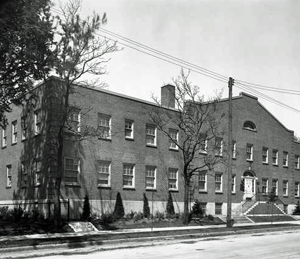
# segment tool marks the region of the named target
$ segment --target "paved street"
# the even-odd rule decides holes
[[[228,258],[232,259],[237,258],[254,258],[252,259],[279,258],[300,258],[300,251],[299,247],[300,231],[285,231],[283,232],[275,232],[266,234],[236,235],[220,237],[212,237],[199,240],[187,240],[172,242],[162,245],[143,247],[129,249],[123,249],[107,251],[100,251],[87,254],[81,254],[40,257],[46,259],[59,259],[63,258],[82,259],[98,258],[121,259],[128,259],[141,258],[145,259],[156,258],[169,258],[176,259],[182,258],[186,259],[201,258]]]

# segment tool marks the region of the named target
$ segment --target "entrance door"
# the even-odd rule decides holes
[[[244,187],[244,190],[245,198],[248,199],[253,197],[255,193],[255,182],[254,184],[255,179],[252,177],[245,177],[244,180],[245,178],[244,183],[245,183]]]

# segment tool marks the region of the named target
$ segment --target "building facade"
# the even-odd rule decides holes
[[[182,174],[183,163],[179,150],[167,136],[158,130],[150,115],[152,110],[158,108],[156,104],[104,90],[94,89],[76,86],[70,97],[70,107],[64,127],[66,131],[62,160],[63,172],[60,193],[62,201],[69,200],[72,218],[78,218],[81,213],[84,195],[89,195],[92,211],[99,214],[113,210],[117,192],[120,192],[126,213],[143,211],[143,194],[145,193],[149,201],[151,213],[158,211],[165,213],[169,192],[172,194],[176,212],[183,212],[184,182]],[[243,93],[233,99],[233,159],[231,192],[232,196],[232,211],[234,215],[242,214],[245,203],[268,198],[272,191],[286,212],[291,213],[300,197],[300,143],[294,141],[294,132],[286,128],[266,109],[261,105],[256,97]],[[0,204],[46,202],[54,199],[54,182],[57,177],[56,138],[62,116],[60,112],[61,97],[59,90],[63,82],[53,77],[34,89],[23,106],[13,106],[13,111],[7,115],[8,121],[7,127],[1,131],[0,170]],[[198,199],[206,214],[219,215],[226,215],[227,201],[227,164],[221,163],[212,170],[204,169],[199,171],[194,175],[190,188],[190,203]],[[162,88],[161,104],[172,113],[176,113],[174,99],[174,86],[167,85]],[[219,148],[219,156],[225,155],[227,139],[227,134],[225,130],[213,143]],[[223,111],[225,119],[219,122],[225,129],[227,125],[227,114],[228,98],[218,102],[218,111]],[[170,135],[175,140],[182,132],[170,124]],[[212,141],[208,141],[201,155],[206,156]]]

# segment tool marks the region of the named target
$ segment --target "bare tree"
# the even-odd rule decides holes
[[[193,175],[203,170],[213,171],[214,166],[222,161],[222,144],[217,137],[222,135],[220,127],[220,120],[224,117],[224,113],[217,111],[217,104],[220,98],[219,93],[215,97],[207,101],[200,94],[199,87],[193,85],[188,80],[189,74],[181,70],[180,76],[173,81],[175,86],[175,108],[167,108],[162,106],[156,98],[154,99],[159,107],[153,109],[150,116],[160,132],[166,135],[171,143],[179,149],[180,157],[180,161],[182,161],[182,169],[184,181],[184,223],[188,225],[189,219],[189,189]],[[178,137],[169,129],[171,128],[178,128]],[[210,148],[208,148],[208,143],[211,143]]]
[[[51,133],[52,157],[55,161],[57,174],[54,181],[55,199],[55,216],[56,220],[60,220],[60,209],[61,187],[63,171],[63,157],[66,140],[80,140],[87,132],[78,128],[80,122],[79,117],[82,113],[79,107],[71,107],[70,102],[70,96],[76,92],[77,84],[87,87],[93,87],[97,86],[95,81],[91,83],[83,78],[87,75],[94,75],[98,80],[100,76],[106,73],[106,64],[109,60],[108,55],[118,50],[116,43],[106,39],[102,39],[97,36],[97,32],[101,25],[106,22],[106,13],[102,17],[95,13],[92,16],[85,19],[81,19],[78,13],[81,5],[81,1],[76,0],[68,2],[65,6],[61,7],[62,17],[58,17],[57,38],[58,40],[56,46],[57,59],[55,69],[57,74],[61,80],[55,87],[53,96],[57,111],[55,118],[55,122],[52,126]],[[70,139],[70,131],[76,133]]]

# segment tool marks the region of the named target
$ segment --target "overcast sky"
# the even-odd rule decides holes
[[[82,11],[83,16],[90,14],[94,11],[100,14],[107,13],[108,22],[103,28],[150,47],[227,77],[231,76],[236,80],[240,80],[271,87],[300,91],[300,0],[165,0],[82,0],[83,4]],[[160,87],[179,75],[180,67],[161,60],[127,47],[121,51],[112,55],[112,59],[108,65],[108,74],[102,78],[109,84],[109,90],[150,101],[152,93],[160,98]],[[298,113],[266,101],[258,96],[260,102],[289,129],[293,130],[300,136],[300,95],[292,95],[255,89],[298,110]],[[191,71],[190,81],[194,84],[199,86],[202,93],[207,96],[213,96],[215,92],[223,89],[223,97],[228,97],[227,83],[222,82]],[[245,89],[238,89],[236,85],[232,94],[237,95]]]

